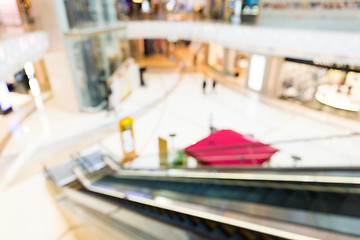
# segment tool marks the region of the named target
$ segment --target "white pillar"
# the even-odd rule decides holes
[[[43,29],[48,35],[50,43],[50,49],[44,58],[52,90],[53,95],[58,106],[64,109],[72,111],[79,111],[79,103],[76,92],[73,75],[70,64],[67,52],[65,40],[63,32],[68,30],[68,25],[63,1],[57,0],[47,1],[49,0],[32,0],[33,10],[34,8],[35,20],[38,28]]]
[[[268,57],[268,62],[265,73],[264,85],[263,89],[263,93],[267,96],[271,97],[275,97],[277,92],[279,88],[279,78],[282,65],[284,61],[284,57],[270,56],[272,57]]]

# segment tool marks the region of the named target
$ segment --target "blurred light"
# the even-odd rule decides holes
[[[142,10],[145,14],[146,13],[150,12],[150,4],[148,0],[146,0],[142,2],[142,5],[141,8],[142,6]]]
[[[172,203],[171,199],[166,198],[161,196],[157,196],[154,198],[155,202],[157,202],[158,204],[165,205],[172,204]]]
[[[244,58],[240,60],[239,67],[242,68],[247,68],[248,66],[248,61]]]
[[[29,81],[30,88],[33,96],[39,96],[40,94],[40,90],[38,82],[36,78],[31,78]]]
[[[135,3],[142,3],[144,1],[142,0],[131,0]]]
[[[30,78],[34,76],[35,72],[35,70],[33,64],[30,62],[26,62],[24,66],[25,71],[26,75]]]
[[[169,37],[166,39],[170,42],[177,42],[178,40],[178,38],[176,37]]]
[[[26,133],[30,131],[30,127],[28,125],[24,125],[23,127],[23,131]]]
[[[235,8],[234,13],[236,16],[240,16],[241,14],[242,5],[242,1],[237,0],[235,3]]]
[[[170,11],[174,10],[174,9],[176,5],[176,4],[175,0],[170,0],[166,5],[167,10]]]
[[[265,68],[266,60],[265,56],[253,54],[251,58],[250,63],[248,86],[249,88],[258,91],[260,91],[262,88],[264,77]]]

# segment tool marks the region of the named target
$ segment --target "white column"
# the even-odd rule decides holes
[[[32,3],[38,28],[43,29],[48,35],[50,43],[50,49],[44,58],[53,95],[58,106],[64,109],[72,111],[79,111],[79,104],[74,83],[73,73],[72,73],[66,48],[65,39],[63,35],[63,31],[66,31],[68,28],[63,1],[57,0],[32,0]]]
[[[279,88],[279,78],[282,65],[284,61],[284,57],[279,57],[271,56],[273,57],[268,57],[268,62],[267,67],[265,73],[264,85],[263,92],[266,96],[272,97],[276,97],[276,93]]]

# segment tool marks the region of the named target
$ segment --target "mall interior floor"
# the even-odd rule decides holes
[[[12,136],[1,156],[0,213],[0,226],[8,230],[0,232],[0,239],[57,239],[65,233],[71,235],[76,227],[69,229],[69,224],[60,212],[56,203],[47,190],[45,178],[41,174],[42,167],[46,165],[50,166],[69,160],[71,155],[89,152],[103,146],[119,158],[122,154],[117,122],[119,118],[130,116],[135,118],[134,126],[136,150],[141,157],[128,164],[127,167],[158,167],[158,137],[169,139],[169,147],[173,149],[183,148],[210,134],[210,125],[220,129],[232,129],[244,134],[250,134],[261,141],[272,144],[281,150],[275,154],[269,165],[273,167],[286,167],[294,165],[293,154],[302,157],[297,166],[359,166],[357,147],[360,143],[360,137],[355,133],[360,132],[360,123],[315,111],[296,105],[262,97],[249,90],[234,90],[220,84],[213,90],[210,83],[203,94],[202,83],[204,76],[201,72],[183,73],[179,81],[179,73],[174,70],[159,71],[149,68],[144,75],[147,84],[146,88],[137,88],[112,114],[104,111],[93,113],[69,113],[58,108],[53,100],[46,103],[44,112],[35,112],[20,124],[18,135]],[[27,226],[23,231],[14,230],[19,226]],[[168,136],[173,133],[177,135],[173,138]],[[60,239],[82,239],[76,237]]]

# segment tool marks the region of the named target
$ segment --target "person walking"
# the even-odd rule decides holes
[[[215,91],[216,85],[217,83],[215,79],[214,78],[212,86],[213,90],[214,91]]]
[[[140,85],[141,87],[145,87],[146,86],[143,75],[146,70],[146,67],[141,67],[139,68],[140,80]]]
[[[206,82],[206,78],[204,78],[202,88],[203,88],[203,92],[205,95],[206,91],[206,87],[207,83]]]

